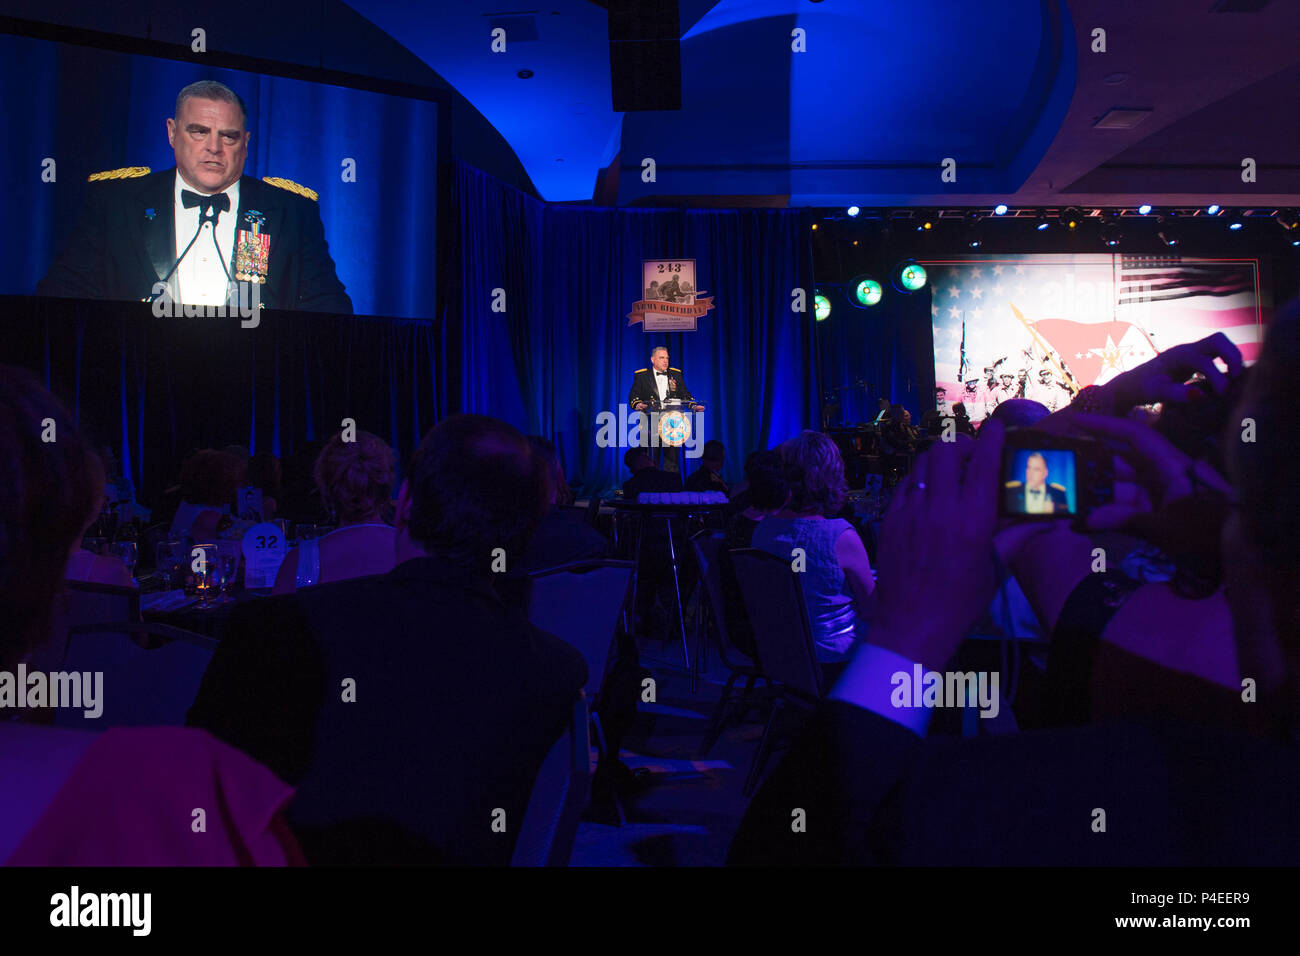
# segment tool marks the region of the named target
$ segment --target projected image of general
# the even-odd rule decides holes
[[[222,306],[256,309],[423,319],[433,315],[436,303],[439,102],[422,88],[373,85],[350,76],[303,69],[277,75],[211,63],[117,51],[48,39],[0,34],[0,84],[9,105],[0,121],[6,141],[26,147],[0,155],[10,217],[25,224],[0,236],[0,294],[152,304],[155,316],[220,315]],[[52,78],[28,90],[31,76]]]
[[[175,168],[151,173],[143,168],[126,168],[96,175],[77,228],[46,276],[37,286],[37,294],[106,299],[155,299],[162,295],[179,304],[224,306],[238,291],[237,282],[256,284],[259,302],[266,307],[352,313],[353,307],[330,256],[314,191],[285,180],[259,181],[244,174],[250,136],[246,104],[231,88],[209,79],[190,84],[178,93],[174,116],[166,120],[166,136],[175,156]]]

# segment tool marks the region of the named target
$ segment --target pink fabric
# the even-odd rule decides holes
[[[118,728],[105,731],[84,755],[38,821],[7,862],[17,866],[159,866],[306,865],[300,849],[285,823],[284,810],[295,792],[268,769],[199,729],[169,728]],[[194,809],[205,810],[206,832],[194,831]]]

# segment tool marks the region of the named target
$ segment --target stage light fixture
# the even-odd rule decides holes
[[[1221,207],[1217,204],[1213,204],[1208,206],[1206,211],[1208,215],[1213,216],[1217,215],[1220,211]]]
[[[1123,238],[1123,233],[1121,227],[1117,221],[1112,220],[1104,224],[1100,230],[1099,235],[1102,241],[1107,247],[1114,248],[1118,246]]]
[[[814,313],[816,321],[820,322],[826,320],[829,316],[831,312],[831,304],[828,298],[821,294],[814,295]]]
[[[979,211],[973,209],[968,211],[965,218],[967,223],[966,242],[967,246],[972,249],[977,249],[981,247],[983,236],[979,225],[980,217]]]
[[[928,276],[924,267],[913,260],[905,260],[894,269],[892,275],[893,284],[901,291],[910,293],[922,289],[928,281]]]
[[[1285,231],[1290,232],[1300,229],[1300,217],[1295,209],[1281,209],[1274,218]]]
[[[1180,244],[1181,239],[1176,231],[1170,224],[1162,222],[1157,235],[1164,245],[1168,247],[1175,247]]]
[[[1244,225],[1243,217],[1239,213],[1231,216],[1228,226],[1229,231],[1239,231],[1243,229]]]
[[[1138,207],[1138,211],[1140,215],[1146,215],[1150,214],[1152,210],[1152,206],[1149,204],[1143,204]]]
[[[1046,211],[1040,211],[1036,219],[1036,230],[1040,232],[1048,230],[1050,226],[1050,221],[1047,215]]]
[[[856,218],[860,212],[860,208],[856,205],[848,207],[847,212],[848,216]]]
[[[1076,230],[1083,218],[1081,211],[1076,207],[1068,207],[1061,212],[1061,220],[1067,230],[1072,231]]]
[[[1005,204],[999,204],[994,207],[994,211],[995,215],[1001,216],[1005,215],[1008,211],[1008,206]]]
[[[852,283],[854,292],[851,301],[856,305],[863,308],[868,308],[879,303],[883,296],[883,289],[880,283],[871,277],[860,277]]]

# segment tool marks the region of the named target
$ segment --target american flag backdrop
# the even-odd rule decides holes
[[[973,397],[968,381],[978,380],[977,388],[988,393],[989,409],[1006,397],[1006,374],[1018,395],[1055,401],[1091,384],[1101,384],[1169,348],[1222,330],[1238,347],[1248,363],[1258,356],[1266,311],[1259,268],[1256,260],[1213,260],[1101,254],[1083,255],[968,256],[960,259],[924,262],[931,282],[936,382],[951,397],[958,392]]]

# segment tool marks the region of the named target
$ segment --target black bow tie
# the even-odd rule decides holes
[[[662,371],[656,371],[655,374],[661,376],[666,376],[667,374],[666,372]]]
[[[213,195],[202,195],[192,191],[183,189],[181,193],[182,203],[185,208],[200,207],[200,223],[210,219],[215,224],[218,217],[213,214],[213,210],[227,211],[230,207],[229,196],[224,192]]]

